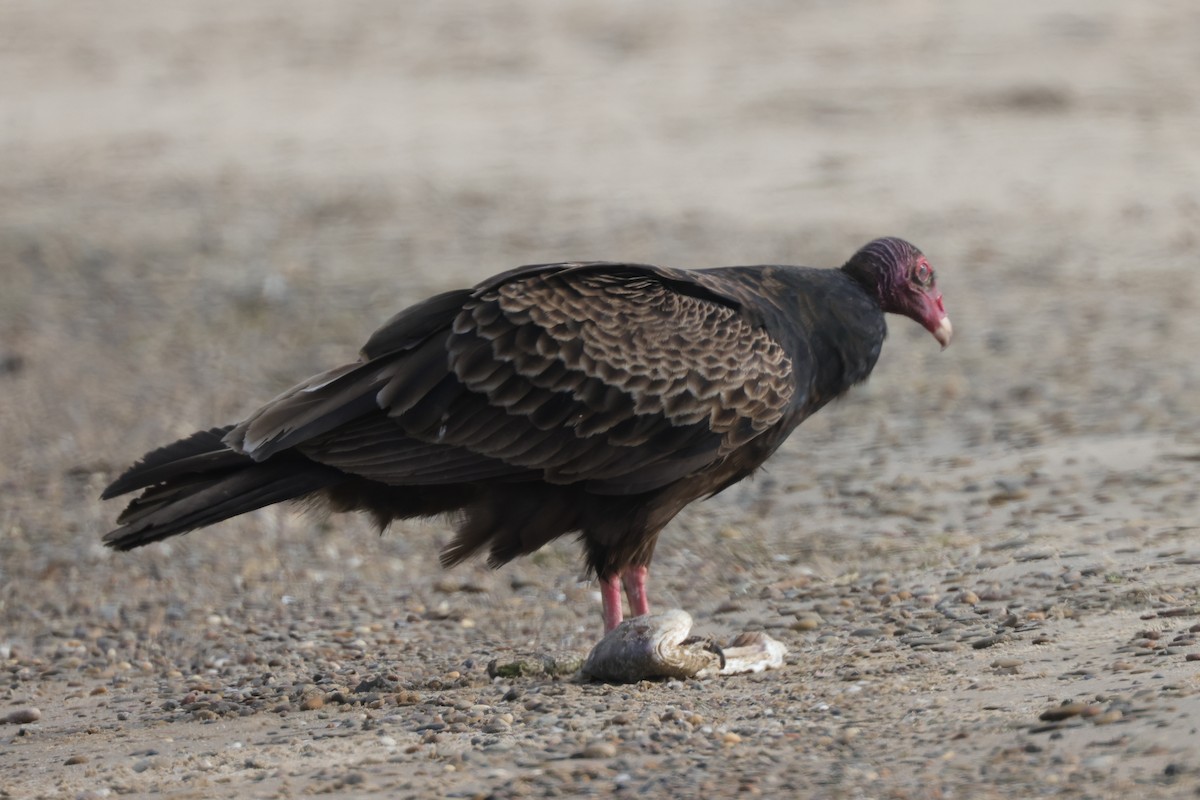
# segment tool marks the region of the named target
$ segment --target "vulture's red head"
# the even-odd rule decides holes
[[[944,307],[942,294],[937,288],[933,269],[919,249],[903,239],[888,237],[874,240],[863,247],[844,265],[842,269],[877,297],[884,311],[908,316],[928,329],[944,348],[950,343],[953,329]]]

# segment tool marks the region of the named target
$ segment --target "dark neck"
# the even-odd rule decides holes
[[[872,297],[882,309],[884,303],[884,299],[891,290],[887,272],[879,270],[872,264],[863,259],[852,259],[840,268],[841,272],[848,276],[868,295]]]
[[[797,399],[803,403],[805,416],[867,377],[877,361],[886,332],[886,326],[878,298],[847,270],[778,266],[724,268],[719,271],[735,285],[744,284],[748,305],[757,309],[761,322],[785,348],[791,357],[798,375],[808,376]]]

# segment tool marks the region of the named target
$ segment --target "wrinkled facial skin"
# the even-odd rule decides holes
[[[942,293],[936,288],[934,271],[922,254],[911,265],[905,285],[901,291],[905,294],[904,313],[924,326],[936,338],[943,348],[949,345],[953,330],[948,316],[945,310]]]

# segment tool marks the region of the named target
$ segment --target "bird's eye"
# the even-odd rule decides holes
[[[918,282],[923,286],[928,286],[932,283],[933,273],[932,268],[925,262],[923,261],[918,264],[915,272],[915,276]]]

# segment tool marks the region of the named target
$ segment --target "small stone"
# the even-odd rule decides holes
[[[1194,652],[1186,654],[1185,659],[1187,661],[1200,661],[1200,652]]]
[[[1046,710],[1039,715],[1039,719],[1046,721],[1057,721],[1088,713],[1093,705],[1081,702],[1070,702]]]
[[[732,732],[726,732],[721,738],[722,743],[728,746],[738,744],[742,741],[742,737],[738,733]]]
[[[822,621],[821,616],[814,614],[807,614],[799,616],[795,622],[790,625],[791,629],[797,631],[808,631],[817,629],[820,625]]]
[[[975,640],[971,644],[972,648],[977,649],[985,649],[1008,641],[1010,637],[1006,634],[999,634]]]
[[[9,724],[26,724],[36,722],[40,720],[41,714],[40,710],[34,707],[13,710],[3,720]]]
[[[488,722],[482,729],[484,733],[497,734],[510,732],[512,725],[499,717]]]
[[[578,754],[578,758],[593,759],[603,759],[614,758],[617,754],[617,746],[611,742],[605,741],[597,741],[589,744]]]
[[[871,627],[866,627],[853,630],[850,635],[854,637],[871,638],[875,638],[884,635],[880,629]]]
[[[958,599],[962,603],[970,605],[976,605],[980,600],[979,596],[972,591],[968,590],[961,592]]]
[[[64,765],[78,765],[87,763],[88,759],[86,756],[80,755],[73,755],[64,760]]]
[[[325,697],[323,693],[318,692],[314,692],[304,696],[299,705],[300,709],[305,711],[318,710],[324,707],[325,703]]]

